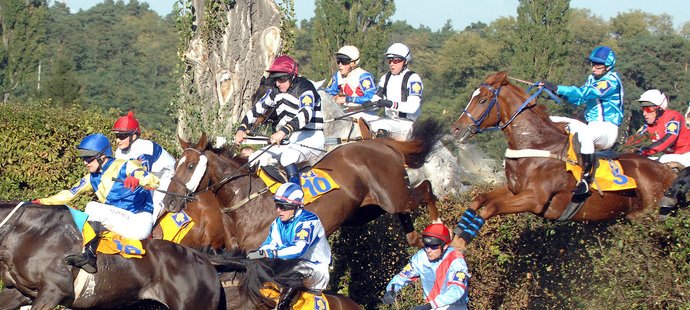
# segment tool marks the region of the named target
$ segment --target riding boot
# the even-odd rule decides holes
[[[376,133],[376,138],[389,138],[390,136],[390,132],[387,130],[383,129],[379,129]]]
[[[285,169],[287,174],[288,182],[290,182],[301,186],[299,173],[298,169],[297,164],[290,164],[286,166],[285,165]]]
[[[574,195],[582,195],[588,193],[591,185],[593,181],[595,173],[595,154],[581,154],[583,167],[582,168],[582,175],[581,179],[578,183],[573,191]]]
[[[291,304],[293,300],[297,295],[300,291],[297,289],[292,287],[288,287],[284,293],[282,294],[282,298],[279,302],[277,306],[277,310],[286,310],[290,309]]]
[[[84,253],[77,255],[70,255],[65,258],[67,264],[70,265],[81,268],[85,271],[89,273],[97,273],[97,250],[100,240],[103,227],[100,222],[95,222],[95,221],[90,223],[93,229],[96,234],[94,238],[87,243],[84,247]]]

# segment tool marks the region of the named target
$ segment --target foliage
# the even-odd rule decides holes
[[[294,0],[283,0],[279,2],[280,6],[280,10],[283,16],[281,24],[281,38],[283,42],[282,47],[282,53],[284,54],[293,55],[293,49],[296,43],[297,28],[296,24]]]
[[[83,162],[78,158],[76,147],[86,135],[99,132],[107,135],[112,143],[115,139],[110,132],[112,125],[119,115],[113,110],[105,114],[95,108],[84,108],[78,105],[64,106],[57,106],[50,100],[30,104],[21,104],[14,103],[0,104],[0,200],[28,200],[44,197],[70,187],[86,173]],[[148,131],[144,128],[142,138],[153,138],[167,149],[174,151],[171,141],[163,139],[154,131]]]

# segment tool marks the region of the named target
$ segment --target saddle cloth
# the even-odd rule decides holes
[[[159,224],[161,228],[163,234],[162,239],[170,241],[179,244],[181,241],[192,228],[195,224],[191,218],[183,211],[175,213],[167,212],[160,218]]]
[[[140,240],[128,239],[122,237],[110,231],[104,231],[97,249],[97,252],[108,254],[118,254],[126,258],[140,258],[146,253]],[[68,208],[77,227],[81,229],[83,236],[83,245],[85,245],[94,238],[95,238],[96,234],[90,224],[86,221],[88,217],[85,213],[69,206]]]
[[[317,295],[310,292],[302,291],[298,297],[293,300],[291,309],[296,310],[325,310],[330,309],[328,302],[323,293]],[[265,296],[273,300],[277,303],[279,300],[280,294],[274,283],[267,283],[264,288],[261,289],[261,293]]]
[[[326,193],[339,188],[339,186],[326,171],[314,168],[301,173],[301,184],[304,194],[303,202],[306,205],[314,201]],[[258,176],[262,179],[271,192],[271,193],[275,193],[282,183],[272,178],[262,168],[257,171]]]
[[[637,187],[635,180],[631,177],[625,175],[622,166],[618,160],[606,159],[597,159],[595,175],[595,181],[592,185],[592,188],[603,191],[616,191],[629,189],[633,189]],[[571,133],[568,149],[568,157],[569,161],[566,161],[566,171],[571,172],[577,181],[580,181],[582,173],[582,166],[573,163],[578,162],[577,157],[577,153],[573,146],[573,136]]]

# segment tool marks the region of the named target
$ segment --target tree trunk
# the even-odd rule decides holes
[[[232,136],[232,131],[252,104],[250,99],[256,89],[263,74],[280,50],[282,45],[280,33],[281,13],[274,0],[238,1],[231,7],[204,8],[204,0],[192,0],[194,18],[192,26],[193,35],[184,54],[187,66],[182,81],[178,110],[179,116],[178,133],[182,138],[198,137],[203,130],[212,137],[217,135]],[[213,29],[215,24],[221,24],[220,29]]]

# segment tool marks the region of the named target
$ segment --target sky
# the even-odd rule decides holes
[[[440,29],[449,18],[454,29],[461,30],[473,22],[479,21],[489,23],[500,17],[507,16],[517,16],[518,0],[428,0],[424,1],[414,0],[396,0],[396,11],[391,20],[403,20],[414,27],[424,25],[435,31]],[[690,20],[690,11],[687,0],[571,0],[570,4],[571,8],[588,8],[596,15],[608,20],[620,13],[637,9],[654,14],[666,13],[672,16],[675,28],[679,28],[684,23]],[[297,20],[312,18],[314,14],[314,0],[295,0],[295,7]],[[142,2],[147,2],[151,8],[163,16],[170,13],[176,0],[138,0]],[[87,9],[103,0],[53,0],[64,2],[75,12],[81,9]]]

